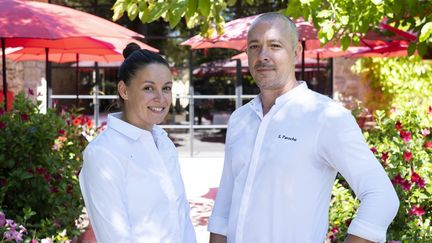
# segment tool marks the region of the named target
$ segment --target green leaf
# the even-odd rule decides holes
[[[351,38],[347,35],[344,35],[341,39],[341,43],[343,50],[346,50],[349,46],[351,42]]]
[[[431,37],[432,33],[432,22],[427,22],[421,29],[419,39],[420,42],[423,42],[427,40]]]
[[[186,7],[186,3],[185,0],[178,0],[178,1],[174,3],[171,7],[171,11],[168,12],[169,20],[169,24],[171,29],[172,29],[178,24],[182,17],[184,13]]]
[[[187,1],[186,16],[191,17],[197,12],[198,4],[198,0],[189,0]]]
[[[333,15],[333,11],[329,10],[321,10],[323,11],[319,11],[317,15],[318,18],[328,18],[332,16]]]
[[[376,5],[380,5],[383,4],[383,0],[372,0],[372,3]]]
[[[253,5],[254,4],[254,0],[246,0],[246,3],[249,5]]]
[[[138,16],[142,23],[147,23],[148,21],[148,7],[146,2],[142,1],[140,1],[139,4],[139,8],[140,10]]]
[[[112,9],[114,13],[112,18],[114,22],[115,21],[116,21],[122,17],[124,12],[126,9],[126,2],[123,0],[117,0],[112,8]]]
[[[425,42],[420,42],[418,43],[418,47],[417,49],[420,56],[424,56],[427,52],[427,43]]]
[[[211,7],[211,3],[210,0],[199,0],[198,7],[199,11],[201,14],[202,15],[206,17],[209,16]]]
[[[228,2],[227,2],[229,7],[231,7],[235,5],[237,1],[238,0],[228,0]]]
[[[408,55],[411,56],[413,55],[417,47],[417,44],[413,42],[414,43],[410,43],[408,49]]]
[[[127,8],[128,15],[129,19],[133,21],[137,16],[138,14],[138,5],[134,2],[130,2]]]
[[[147,20],[148,23],[152,22],[160,18],[162,15],[163,14],[167,12],[169,8],[169,4],[165,2],[156,2],[156,3],[149,5],[148,10],[149,10]]]

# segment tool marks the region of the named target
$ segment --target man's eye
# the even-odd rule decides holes
[[[274,48],[279,48],[282,46],[278,44],[271,44],[271,47]]]
[[[250,44],[249,49],[253,50],[258,48],[258,45],[251,45]]]

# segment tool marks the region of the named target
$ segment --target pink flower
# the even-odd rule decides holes
[[[413,171],[411,177],[411,181],[416,184],[419,188],[424,188],[426,186],[425,183],[424,179],[417,173]]]
[[[398,109],[394,106],[392,106],[390,110],[391,113],[395,113],[397,110]]]
[[[428,149],[432,148],[432,141],[429,141],[429,140],[425,142],[424,147],[424,148]]]
[[[44,180],[47,182],[49,182],[51,178],[51,174],[50,176],[47,172],[44,176]]]
[[[371,147],[370,149],[372,152],[372,153],[376,154],[377,152],[376,148],[375,147]]]
[[[339,230],[338,226],[335,226],[331,228],[331,232],[335,235],[339,232]]]
[[[411,152],[409,151],[405,151],[403,155],[405,161],[409,162],[412,158],[413,156]]]
[[[387,161],[388,157],[389,157],[388,152],[382,152],[381,160],[385,163]]]
[[[413,205],[410,211],[409,210],[409,215],[415,215],[420,217],[421,216],[425,213],[425,212],[423,208],[417,205]]]
[[[0,121],[0,129],[4,129],[6,126],[6,124],[4,122]]]
[[[398,130],[398,131],[402,129],[402,123],[399,121],[397,121],[395,125],[396,130]]]
[[[59,191],[57,187],[54,186],[50,188],[50,192],[53,193],[58,193]]]
[[[0,108],[0,116],[4,114],[5,112],[6,111],[2,108]]]
[[[403,140],[405,142],[409,142],[411,139],[411,133],[409,131],[405,131],[401,130],[400,132],[400,136]]]
[[[45,174],[46,173],[46,169],[42,167],[37,167],[36,170],[37,173],[40,174]]]
[[[422,135],[425,137],[429,135],[430,134],[430,130],[428,128],[424,128],[422,131]]]
[[[410,191],[411,189],[412,183],[411,185],[410,181],[406,180],[403,180],[401,183],[401,185],[402,189],[406,191]]]

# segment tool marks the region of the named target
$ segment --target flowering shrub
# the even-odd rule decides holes
[[[408,107],[400,110],[394,109],[387,117],[383,111],[376,113],[376,120],[377,124],[376,128],[365,133],[367,140],[371,146],[373,151],[386,170],[394,185],[401,203],[398,213],[394,221],[389,227],[388,238],[392,239],[412,242],[420,240],[427,242],[432,242],[432,227],[431,223],[432,215],[432,208],[431,201],[432,187],[430,179],[432,178],[432,168],[431,164],[432,156],[432,106],[424,108],[418,107]]]
[[[380,111],[375,112],[376,127],[364,132],[364,134],[371,150],[382,164],[393,184],[400,200],[400,207],[397,215],[387,231],[387,239],[405,242],[432,242],[432,207],[431,203],[432,193],[432,186],[431,182],[432,174],[432,106],[426,108],[416,107],[406,107],[400,110],[393,108],[390,114]],[[335,242],[345,238],[347,228],[358,207],[358,202],[349,188],[342,180],[335,183],[331,204],[329,232],[327,236],[330,241]]]
[[[48,236],[66,235],[72,237],[79,234],[75,221],[81,215],[83,206],[77,177],[81,164],[81,152],[88,142],[82,134],[92,134],[92,121],[82,116],[78,116],[64,110],[58,113],[54,110],[48,110],[45,115],[39,112],[38,105],[25,98],[25,94],[21,93],[15,97],[14,110],[6,112],[0,107],[0,210],[9,217],[25,225],[27,236],[35,239],[44,238]],[[9,224],[10,229],[14,228]]]

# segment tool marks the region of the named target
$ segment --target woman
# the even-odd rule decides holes
[[[133,43],[127,46],[123,53],[125,59],[119,70],[119,80],[117,87],[122,112],[109,114],[107,129],[95,138],[84,150],[84,164],[79,176],[81,188],[86,208],[98,242],[143,242],[147,243],[178,242],[185,243],[196,242],[195,235],[189,216],[189,207],[180,173],[177,153],[174,145],[168,137],[166,132],[156,125],[163,121],[169,110],[172,98],[171,90],[172,86],[172,78],[168,64],[160,55],[140,48]]]

